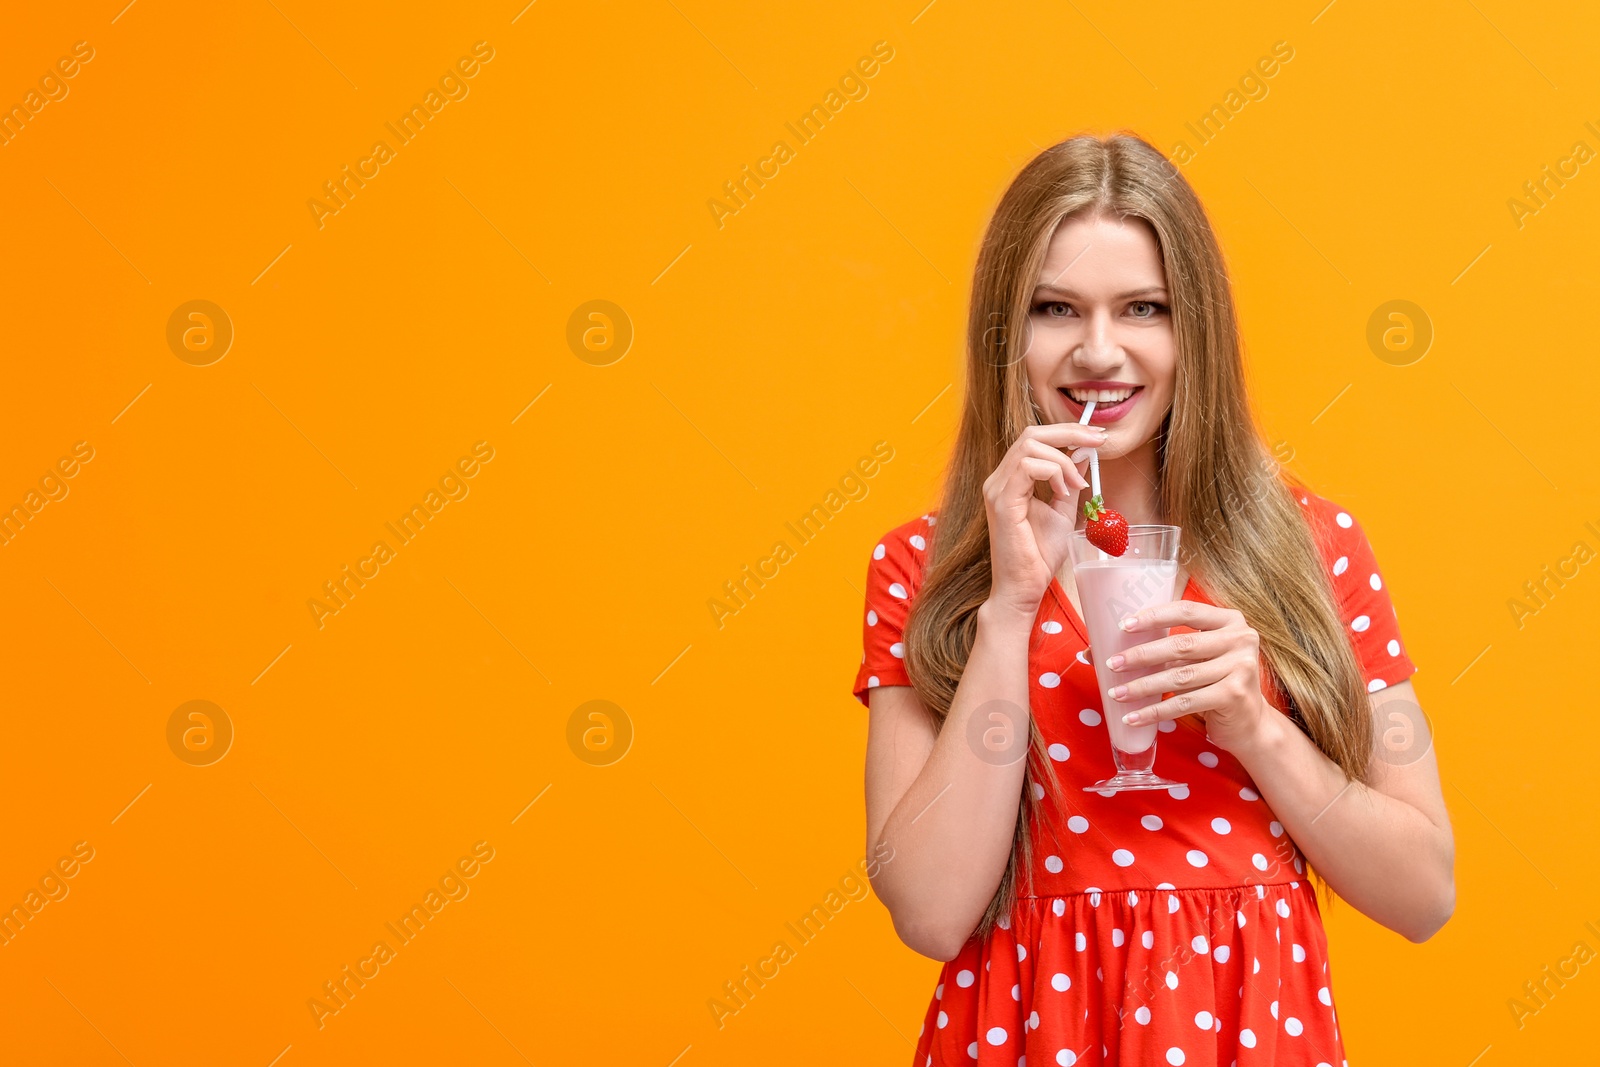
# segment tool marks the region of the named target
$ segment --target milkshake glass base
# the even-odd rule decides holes
[[[1083,791],[1122,791],[1160,789],[1179,787],[1187,787],[1187,783],[1168,780],[1150,771],[1121,773],[1090,786],[1083,787]]]
[[[1154,773],[1153,768],[1155,757],[1156,744],[1153,739],[1150,745],[1140,752],[1130,754],[1112,743],[1113,763],[1117,771],[1114,775],[1091,786],[1084,787],[1084,791],[1109,792],[1187,787],[1187,783],[1170,780]]]

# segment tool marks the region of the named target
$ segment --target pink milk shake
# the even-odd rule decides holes
[[[1123,752],[1135,754],[1146,751],[1157,739],[1156,725],[1127,726],[1120,717],[1159,701],[1160,694],[1127,701],[1116,701],[1108,696],[1110,688],[1161,670],[1161,664],[1133,671],[1113,671],[1104,664],[1107,659],[1136,645],[1167,637],[1168,628],[1130,633],[1120,630],[1117,624],[1123,616],[1174,600],[1178,565],[1175,560],[1116,558],[1078,562],[1073,572],[1090,641],[1090,651],[1099,686],[1102,708],[1113,746]]]

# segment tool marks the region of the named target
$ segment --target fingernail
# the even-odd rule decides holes
[[[1111,656],[1107,661],[1107,666],[1111,669],[1115,670],[1121,668],[1125,662],[1125,657],[1119,654]]]
[[[1136,712],[1129,712],[1123,716],[1123,722],[1128,725],[1136,725],[1139,719],[1139,714]]]
[[[1121,619],[1118,624],[1119,629],[1126,631],[1131,629],[1135,623],[1135,618],[1132,616],[1128,616]]]
[[[1122,700],[1125,696],[1127,692],[1127,686],[1123,685],[1119,685],[1112,688],[1109,692],[1113,699]]]

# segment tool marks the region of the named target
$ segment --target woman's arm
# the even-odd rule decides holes
[[[867,855],[878,854],[880,841],[893,850],[872,881],[902,940],[915,951],[942,961],[954,958],[980,920],[1002,878],[1012,850],[1027,753],[1029,718],[1028,655],[1034,617],[991,601],[979,608],[976,639],[944,725],[937,735],[917,691],[907,686],[878,686],[871,691],[866,766]]]
[[[946,962],[957,955],[986,911],[1011,859],[1031,733],[1029,655],[1037,613],[1050,584],[1066,560],[1080,492],[1089,486],[1077,465],[1089,462],[1085,448],[1105,441],[1106,429],[1073,422],[1025,427],[982,486],[990,541],[990,594],[978,610],[975,639],[942,727],[936,732],[924,706],[910,685],[871,687],[866,776],[868,855],[878,856],[880,843],[891,849],[872,881],[907,946]],[[894,603],[906,602],[908,590],[888,588]],[[1048,504],[1037,496],[1040,482],[1051,486]],[[1062,449],[1080,445],[1070,458]]]
[[[1376,921],[1415,942],[1425,941],[1441,928],[1454,911],[1454,842],[1430,735],[1409,680],[1370,694],[1375,740],[1371,787],[1352,781],[1299,728],[1262,698],[1263,711],[1254,738],[1232,749],[1301,852],[1342,898]]]

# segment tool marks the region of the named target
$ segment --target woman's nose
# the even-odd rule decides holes
[[[1091,328],[1081,341],[1073,355],[1076,362],[1086,368],[1101,368],[1119,364],[1122,358],[1120,346],[1107,330]]]

